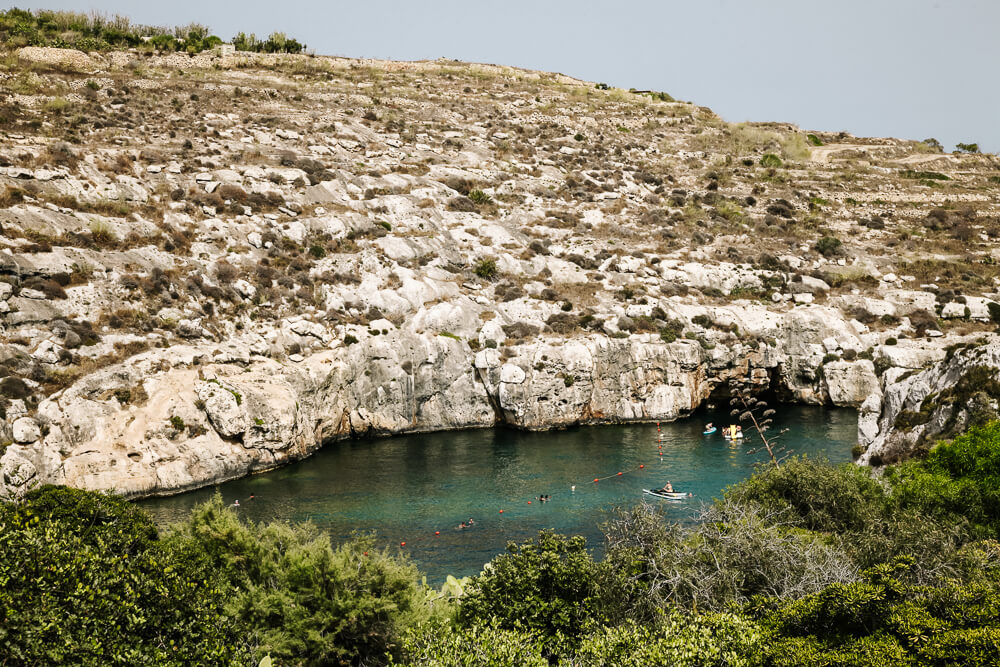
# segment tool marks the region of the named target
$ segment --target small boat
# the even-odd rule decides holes
[[[715,433],[717,431],[717,427],[714,427],[714,426],[709,429],[702,431],[703,435],[707,435]]]
[[[727,433],[724,433],[724,437],[729,440],[742,440],[745,436],[741,433],[739,433],[734,436]]]
[[[680,500],[688,497],[688,493],[682,492],[668,492],[661,489],[650,490],[648,489],[643,489],[644,493],[661,498],[673,500]]]

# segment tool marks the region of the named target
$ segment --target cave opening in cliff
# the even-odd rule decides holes
[[[749,382],[742,384],[750,389],[755,397],[771,405],[794,402],[792,394],[785,385],[781,378],[781,374],[774,370],[755,369]],[[704,400],[694,414],[707,410],[716,410],[729,409],[731,400],[735,395],[734,391],[737,385],[730,382],[723,382],[714,386],[707,399]]]

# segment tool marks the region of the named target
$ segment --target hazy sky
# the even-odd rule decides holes
[[[1000,151],[1000,38],[1000,2],[989,0],[723,0],[589,2],[585,0],[510,0],[490,3],[452,0],[395,2],[384,0],[323,1],[281,0],[130,2],[125,0],[21,2],[16,6],[121,13],[142,24],[173,25],[194,21],[207,24],[226,41],[240,30],[263,36],[276,29],[300,40],[318,54],[415,60],[443,57],[552,71],[627,88],[655,89],[710,107],[729,121],[790,121],[808,129],[849,132],[863,136],[894,136],[912,139],[937,138],[949,149],[957,142],[978,142],[983,150]]]

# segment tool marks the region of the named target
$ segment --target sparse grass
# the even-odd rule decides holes
[[[479,261],[474,268],[474,273],[481,278],[487,280],[491,280],[497,276],[498,272],[496,260],[492,258],[486,258]]]
[[[810,144],[806,137],[798,132],[784,137],[781,141],[781,146],[782,154],[785,159],[799,161],[807,159],[810,154]]]
[[[46,112],[57,115],[62,115],[72,108],[72,103],[64,97],[56,97],[47,101],[44,106]]]

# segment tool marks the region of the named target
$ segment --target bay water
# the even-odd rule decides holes
[[[543,432],[526,432],[501,428],[444,432],[332,443],[305,460],[269,472],[170,497],[138,501],[162,525],[185,519],[193,506],[219,492],[227,504],[239,500],[239,514],[252,521],[312,521],[329,533],[336,544],[357,532],[374,532],[379,545],[402,551],[414,560],[431,583],[440,583],[448,575],[475,575],[511,541],[523,542],[544,529],[585,536],[599,554],[603,536],[599,525],[611,518],[614,509],[645,501],[663,504],[670,519],[689,521],[700,505],[720,496],[723,489],[748,477],[767,458],[758,436],[750,431],[742,442],[730,443],[722,437],[722,427],[731,421],[728,410],[701,410],[693,417],[669,423],[615,426],[590,426]],[[850,460],[850,450],[856,442],[857,415],[854,410],[784,405],[778,407],[772,434],[787,428],[777,441],[792,454],[824,458],[836,463]],[[669,480],[676,491],[691,492],[692,497],[679,501],[659,500],[642,492],[663,486]],[[711,436],[702,433],[708,421],[720,428]],[[458,527],[472,518],[472,527]]]

